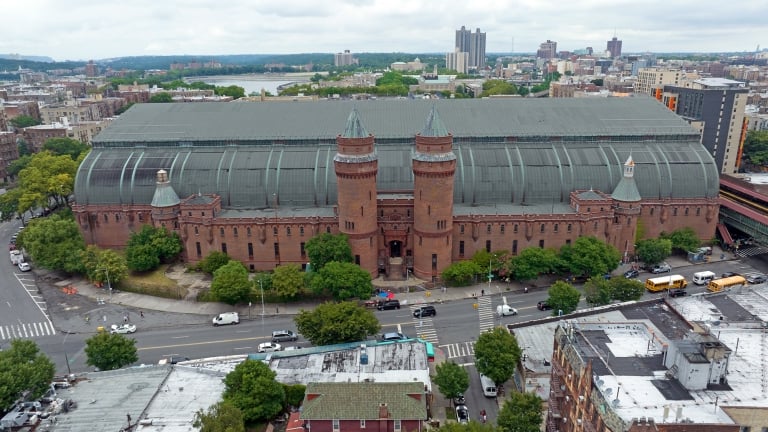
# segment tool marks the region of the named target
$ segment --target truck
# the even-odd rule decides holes
[[[24,257],[21,251],[17,249],[10,251],[10,260],[13,265],[17,265],[22,262],[24,262]]]

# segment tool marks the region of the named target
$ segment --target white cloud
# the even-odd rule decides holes
[[[532,52],[546,39],[557,41],[559,50],[574,50],[591,46],[597,51],[605,50],[605,42],[615,34],[624,42],[624,52],[653,52],[691,51],[700,52],[753,50],[757,44],[766,45],[764,17],[768,15],[768,2],[752,0],[733,0],[724,5],[713,0],[637,1],[623,0],[579,0],[568,2],[532,0],[485,0],[481,2],[449,0],[298,0],[284,1],[262,0],[197,0],[177,1],[136,0],[120,3],[91,0],[3,0],[0,4],[0,13],[5,18],[0,33],[0,52],[50,56],[56,59],[95,59],[121,56],[155,54],[209,54],[336,52],[346,49],[356,52],[447,52],[453,48],[455,30],[462,26],[487,32],[487,52]]]

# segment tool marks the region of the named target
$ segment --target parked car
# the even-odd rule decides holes
[[[281,351],[282,348],[281,345],[273,342],[265,342],[258,345],[258,353],[274,352]]]
[[[458,406],[459,405],[464,405],[466,402],[465,397],[461,392],[458,396],[453,399],[454,403],[454,405]]]
[[[651,272],[651,273],[656,274],[671,272],[671,267],[669,264],[665,263],[661,263],[656,265],[652,267]]]
[[[18,265],[19,270],[23,272],[30,271],[31,269],[31,267],[29,263],[25,262],[20,262]]]
[[[271,337],[272,342],[294,341],[298,340],[298,335],[294,332],[290,330],[278,330],[272,332],[272,339]]]
[[[130,334],[135,333],[137,329],[136,325],[128,323],[122,324],[113,324],[110,329],[110,333],[115,334]]]
[[[760,284],[764,283],[768,281],[768,277],[764,274],[760,273],[753,273],[745,276],[746,281],[750,284]]]
[[[687,291],[683,289],[673,289],[669,291],[669,296],[672,297],[680,297],[685,296],[687,295]]]
[[[461,424],[468,424],[469,420],[469,414],[468,409],[466,405],[460,405],[456,406],[456,415],[457,421]]]
[[[547,310],[551,310],[552,308],[548,303],[547,301],[539,301],[537,304],[537,308],[542,311]]]
[[[383,310],[400,309],[400,304],[399,300],[387,300],[377,304],[377,309],[379,310]]]
[[[625,272],[624,272],[623,276],[628,279],[635,278],[639,276],[639,271],[635,269],[631,269]]]
[[[408,339],[408,337],[402,333],[396,332],[388,332],[390,333],[385,333],[381,336],[381,340],[386,341],[396,341]]]
[[[739,275],[738,273],[734,272],[725,272],[721,274],[721,278],[725,278]]]
[[[413,316],[417,318],[419,318],[431,316],[436,316],[436,310],[434,306],[430,305],[426,305],[424,306],[420,306],[416,309],[413,312]]]

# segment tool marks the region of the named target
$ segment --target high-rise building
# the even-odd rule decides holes
[[[350,50],[346,50],[342,53],[336,53],[334,56],[334,66],[347,66],[357,64],[358,60],[354,58]]]
[[[621,57],[622,47],[622,41],[617,39],[618,38],[614,36],[611,40],[607,41],[607,46],[606,50],[610,53],[610,58],[616,58]]]
[[[456,48],[454,52],[446,54],[446,68],[448,69],[457,71],[459,73],[467,73],[469,68],[469,55],[467,52],[463,52]]]
[[[549,40],[545,41],[547,42],[541,43],[536,55],[537,58],[549,59],[556,58],[557,50],[557,42]]]
[[[463,26],[461,29],[456,31],[455,46],[460,52],[468,53],[468,64],[469,68],[482,69],[485,65],[486,39],[486,33],[482,33],[478,27],[474,33]]]

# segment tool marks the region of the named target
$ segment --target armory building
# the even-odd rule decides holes
[[[434,101],[386,100],[360,102],[273,103],[143,104],[134,106],[94,139],[93,149],[79,168],[75,188],[75,215],[87,243],[119,248],[145,223],[177,230],[184,242],[184,260],[197,262],[213,251],[223,251],[253,270],[268,270],[285,263],[306,264],[305,243],[319,233],[344,233],[349,237],[355,260],[368,272],[402,279],[410,270],[417,277],[432,281],[452,262],[471,257],[477,250],[507,250],[515,254],[528,247],[560,247],[582,236],[594,236],[615,246],[626,256],[633,254],[636,237],[647,238],[689,226],[703,239],[713,238],[718,212],[718,169],[693,129],[673,113],[649,98],[609,99],[506,99]]]

